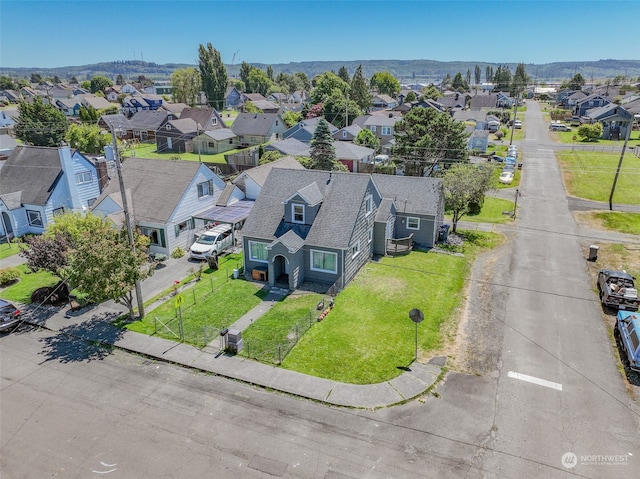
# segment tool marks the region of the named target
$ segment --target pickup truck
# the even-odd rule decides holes
[[[634,280],[636,279],[625,271],[618,271],[603,269],[598,272],[598,278],[597,282],[600,300],[602,304],[619,310],[638,311],[639,303],[638,295]]]
[[[626,311],[619,311],[617,314],[614,335],[623,354],[623,360],[632,370],[640,372],[640,314]]]

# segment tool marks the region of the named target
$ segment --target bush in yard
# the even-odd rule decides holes
[[[173,258],[180,258],[184,256],[185,255],[185,251],[180,247],[177,247],[172,251],[171,256]]]
[[[594,124],[586,124],[579,127],[577,134],[583,139],[587,141],[594,141],[601,137],[603,133],[603,128],[601,123],[596,123]]]
[[[7,285],[17,280],[21,276],[20,270],[14,267],[10,267],[6,268],[0,269],[0,286]]]

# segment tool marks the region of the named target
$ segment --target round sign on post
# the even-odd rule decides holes
[[[418,324],[424,320],[424,314],[420,309],[414,308],[409,312],[409,317],[415,324],[415,360],[417,360],[418,352]]]

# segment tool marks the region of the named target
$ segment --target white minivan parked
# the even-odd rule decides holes
[[[233,246],[232,226],[228,224],[222,224],[205,228],[196,234],[196,241],[190,246],[190,257],[194,259],[204,260],[208,257],[216,257],[226,250]]]

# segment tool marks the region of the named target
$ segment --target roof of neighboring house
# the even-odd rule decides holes
[[[265,136],[268,134],[276,120],[281,119],[279,113],[241,113],[235,119],[231,128],[234,133],[239,136],[248,135]]]
[[[123,162],[122,173],[126,190],[131,192],[132,201],[135,212],[135,220],[139,222],[156,222],[162,225],[168,221],[188,188],[201,167],[207,168],[200,163],[188,161],[139,158],[130,158]],[[105,196],[111,196],[117,204],[121,204],[119,182],[112,179],[105,188],[96,203],[97,206]]]
[[[181,118],[179,119],[171,120],[166,123],[171,124],[172,128],[177,130],[183,133],[196,133],[201,131],[201,127],[197,122],[190,118]]]
[[[133,129],[130,124],[130,120],[120,113],[117,114],[103,115],[99,118],[110,128],[125,130]]]
[[[393,103],[395,104],[397,102],[393,98],[386,94],[377,94],[373,96],[373,102],[375,103],[376,101],[386,103],[388,104]]]
[[[171,103],[163,102],[162,106],[160,108],[172,113],[177,117],[179,117],[180,116],[182,111],[186,108],[188,108],[188,105],[184,103]]]
[[[371,126],[394,126],[398,121],[403,120],[401,116],[390,113],[386,115],[364,115],[356,118],[353,123],[358,125],[364,128]]]
[[[242,95],[245,99],[253,102],[266,100],[266,99],[262,94],[258,93],[243,93]]]
[[[221,141],[230,139],[236,137],[232,130],[227,128],[221,128],[223,129],[211,130],[206,130],[203,134],[217,141]]]
[[[252,179],[257,185],[262,186],[266,180],[267,177],[273,168],[301,169],[305,168],[292,156],[286,156],[275,161],[271,162],[243,171],[237,178],[233,180],[233,184],[237,183],[242,176],[246,176]]]
[[[135,113],[129,120],[131,128],[137,130],[156,131],[165,121],[170,116],[168,112],[161,110],[142,110]]]
[[[375,151],[374,149],[358,145],[351,142],[342,141],[338,141],[334,143],[336,155],[337,158],[341,160],[361,160],[373,154]]]
[[[126,103],[131,103],[131,105],[134,101],[144,107],[149,106],[148,102],[138,95],[135,96],[131,95],[124,98],[123,104]]]
[[[273,150],[278,151],[286,155],[299,156],[309,156],[310,152],[310,145],[294,138],[287,138],[287,139],[271,143],[265,146],[265,150],[268,151]]]
[[[243,227],[243,235],[273,241],[279,237],[283,239],[286,232],[293,231],[309,245],[328,248],[347,249],[366,192],[372,178],[368,175],[313,170],[274,169],[268,176],[251,212]],[[284,201],[299,192],[310,192],[315,188],[322,199],[322,204],[312,225],[285,224],[283,221]],[[288,244],[296,239],[289,235]]]
[[[362,129],[362,127],[356,124],[352,124],[339,130],[332,134],[335,139],[340,139],[341,135],[342,137],[342,132],[347,132],[347,134],[356,137],[358,134]]]
[[[471,99],[470,104],[470,108],[474,109],[483,108],[496,108],[497,104],[498,98],[497,94],[489,93],[491,94],[480,94],[474,95]]]
[[[632,118],[633,114],[628,111],[623,107],[619,105],[613,103],[609,103],[609,104],[587,110],[584,115],[594,120],[601,120],[606,118],[613,117]]]
[[[180,114],[180,119],[191,118],[198,124],[200,130],[210,130],[218,128],[225,128],[224,122],[218,112],[213,107],[186,107]],[[215,124],[212,120],[216,120]]]
[[[597,99],[601,99],[610,102],[610,100],[609,100],[601,94],[591,94],[582,98],[577,100],[575,104],[580,105],[586,102],[591,101]]]
[[[4,163],[0,177],[0,199],[6,202],[9,198],[18,202],[17,207],[21,204],[44,205],[48,200],[52,191],[52,186],[63,172],[61,162],[59,148],[53,147],[17,146],[9,157]],[[9,197],[5,196],[12,193]]]
[[[383,198],[391,199],[394,201],[397,213],[404,213],[426,215],[437,215],[440,210],[440,206],[443,200],[442,189],[442,180],[438,178],[403,176],[376,174],[371,175]]]
[[[266,100],[258,100],[252,101],[255,107],[259,109],[264,111],[269,110],[277,110],[281,107],[279,105],[271,101],[264,99]]]
[[[82,102],[86,102],[90,106],[97,110],[108,108],[114,106],[114,103],[109,102],[106,98],[97,96],[92,94],[86,94],[82,95],[77,96]]]
[[[58,104],[62,104],[65,108],[70,109],[74,108],[76,105],[80,105],[80,101],[78,99],[72,98],[68,98],[64,97],[66,98],[57,98],[56,101]]]
[[[314,118],[306,119],[300,121],[285,131],[283,135],[286,138],[295,135],[297,131],[303,130],[307,132],[311,137],[314,134],[319,122],[322,117],[318,117]],[[328,123],[330,132],[332,135],[338,131],[337,127],[330,123]]]

